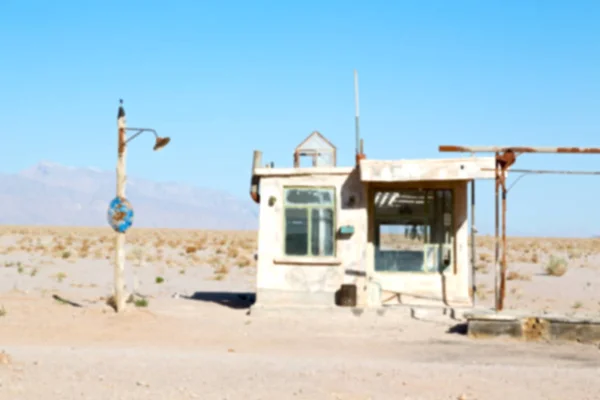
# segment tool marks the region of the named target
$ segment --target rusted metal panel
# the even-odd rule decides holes
[[[491,153],[511,151],[518,153],[555,153],[578,154],[600,154],[600,148],[572,147],[540,147],[518,146],[467,146],[445,145],[439,145],[439,152],[455,152],[472,153],[487,152]]]
[[[361,180],[371,182],[396,182],[419,181],[437,181],[483,179],[495,179],[495,173],[493,169],[495,165],[495,159],[492,157],[471,157],[467,158],[441,159],[409,160],[394,160],[390,161],[374,160],[360,160],[360,164]]]

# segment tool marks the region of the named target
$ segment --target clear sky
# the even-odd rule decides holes
[[[291,166],[293,148],[313,130],[319,130],[338,147],[339,164],[352,165],[354,153],[353,68],[359,71],[362,133],[367,157],[383,159],[449,157],[436,151],[440,144],[477,145],[600,146],[600,1],[505,0],[471,1],[338,1],[328,0],[282,1],[141,1],[58,1],[0,0],[0,98],[1,172],[14,173],[45,159],[67,165],[114,169],[116,158],[116,118],[119,98],[124,98],[129,126],[152,127],[173,140],[162,152],[152,153],[153,137],[139,137],[129,147],[128,174],[163,181],[177,181],[226,190],[247,200],[253,148],[263,150],[265,159],[279,166]],[[600,234],[600,208],[596,204],[600,189],[600,177],[526,176],[509,193],[508,234],[583,236]],[[517,162],[520,168],[600,170],[599,155],[525,155]],[[484,181],[478,185],[478,226],[485,233],[493,228],[493,183]]]

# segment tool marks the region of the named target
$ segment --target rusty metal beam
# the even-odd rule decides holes
[[[499,259],[500,255],[499,232],[499,222],[500,218],[499,211],[499,204],[500,170],[499,165],[500,164],[496,163],[495,172],[495,226],[494,235],[495,239],[494,276],[494,283],[495,305],[495,310],[500,312],[500,281],[500,272]],[[496,153],[496,158],[498,157],[498,153]]]
[[[506,281],[507,259],[507,248],[506,225],[507,199],[507,194],[506,181],[504,176],[501,181],[502,195],[502,259],[501,268],[500,291],[500,300],[498,310],[501,311],[504,309],[504,304],[506,289]],[[501,172],[504,174],[504,171]]]
[[[495,311],[501,311],[504,306],[506,283],[507,257],[506,223],[507,201],[507,194],[517,181],[527,174],[553,174],[576,175],[600,175],[600,171],[541,170],[510,169],[519,155],[525,153],[570,154],[600,154],[600,148],[562,147],[539,147],[517,146],[469,146],[439,145],[439,152],[446,152],[480,153],[484,152],[495,153],[495,230],[495,264],[494,268],[495,286]],[[524,174],[509,188],[506,187],[507,171]],[[502,257],[500,261],[500,212],[499,193],[502,188],[502,213],[501,217],[502,231]]]
[[[475,209],[476,205],[475,198],[475,180],[471,180],[471,280],[472,296],[473,306],[475,306],[477,301],[477,295],[476,272],[476,236],[475,213]]]
[[[600,175],[600,171],[584,171],[562,170],[542,170],[520,169],[514,169],[510,168],[508,171],[512,173],[535,174],[553,174],[576,175]],[[488,168],[482,168],[483,171],[494,171],[494,169]]]
[[[492,153],[500,153],[508,151],[512,151],[516,153],[543,153],[566,154],[600,154],[600,148],[572,147],[540,147],[518,146],[467,146],[445,145],[439,145],[439,152],[452,152],[475,153],[485,152]]]

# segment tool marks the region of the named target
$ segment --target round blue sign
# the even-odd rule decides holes
[[[129,201],[123,198],[116,197],[110,202],[107,215],[108,222],[111,227],[117,232],[122,233],[126,232],[128,228],[132,226],[134,214],[133,209]]]

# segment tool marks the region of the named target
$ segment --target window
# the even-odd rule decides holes
[[[334,256],[335,212],[335,189],[331,188],[284,188],[284,197],[285,214],[284,218],[285,230],[285,255],[294,256]]]
[[[376,250],[375,271],[434,272],[442,271],[450,265],[453,261],[454,230],[453,225],[453,207],[452,190],[405,190],[389,192],[376,192],[375,197],[375,234]]]

